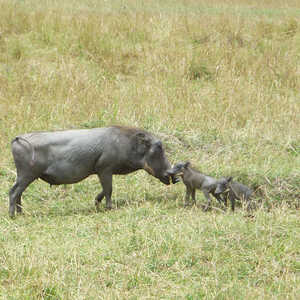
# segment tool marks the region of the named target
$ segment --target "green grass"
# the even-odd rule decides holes
[[[0,0],[0,178],[0,299],[297,299],[300,274],[299,229],[300,185],[299,160],[300,138],[300,76],[300,40],[299,5],[297,0],[243,1],[238,0],[98,1],[94,0],[40,1],[25,0],[11,1]],[[234,215],[230,211],[223,213],[215,201],[213,211],[204,214],[200,206],[206,201],[201,193],[197,192],[197,207],[183,209],[184,187],[182,183],[166,187],[144,172],[114,178],[113,189],[114,210],[106,212],[103,206],[97,214],[92,201],[101,188],[95,176],[73,186],[50,187],[40,180],[30,185],[23,196],[24,214],[14,220],[8,219],[8,192],[17,176],[10,151],[10,141],[18,134],[32,131],[98,127],[120,124],[141,127],[154,133],[162,139],[171,162],[188,161],[205,173],[215,176],[231,176],[247,185],[259,188],[256,198],[258,208],[250,218],[241,206]]]
[[[2,295],[13,295],[15,299],[29,299],[46,297],[46,292],[59,299],[145,298],[184,299],[214,298],[227,299],[252,299],[261,298],[296,299],[299,283],[299,215],[283,208],[274,210],[270,213],[258,212],[254,219],[245,218],[241,213],[233,214],[204,213],[197,209],[186,209],[148,202],[136,207],[124,207],[115,211],[97,214],[86,207],[77,211],[61,206],[60,211],[54,214],[43,212],[31,217],[25,216],[12,221],[5,216],[1,216],[1,227],[6,229],[2,231],[1,250],[2,268],[0,274]]]

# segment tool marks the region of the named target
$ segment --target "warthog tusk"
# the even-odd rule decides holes
[[[150,174],[154,176],[155,176],[155,174],[153,170],[147,163],[148,162],[145,162],[144,167],[145,170]]]

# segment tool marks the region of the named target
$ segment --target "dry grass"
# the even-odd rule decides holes
[[[114,1],[78,0],[56,1],[0,1],[0,147],[2,154],[0,158],[0,230],[3,236],[0,240],[0,294],[3,299],[20,299],[151,298],[186,299],[213,298],[223,299],[242,298],[261,298],[295,299],[299,282],[299,238],[296,230],[299,224],[300,175],[299,170],[300,116],[300,41],[299,4],[297,0],[280,1],[220,0]],[[51,189],[41,182],[31,185],[24,194],[25,215],[13,222],[7,219],[7,193],[15,178],[14,168],[10,152],[10,140],[18,134],[30,131],[98,127],[112,124],[124,124],[142,127],[162,137],[171,161],[188,160],[206,173],[218,176],[231,175],[248,185],[259,186],[262,208],[253,221],[243,218],[243,210],[234,215],[214,212],[206,214],[196,209],[182,210],[183,185],[179,184],[167,189],[142,172],[114,180],[114,198],[119,209],[109,213],[94,214],[92,200],[99,188],[96,178],[92,178],[72,187]],[[198,194],[199,202],[204,199]]]

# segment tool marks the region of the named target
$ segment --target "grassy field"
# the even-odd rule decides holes
[[[0,299],[249,299],[298,299],[300,291],[300,158],[300,5],[298,0],[120,0],[108,1],[88,0],[44,1],[22,0],[0,0],[0,169]],[[52,187],[39,180],[30,186],[23,195],[24,214],[13,220],[8,217],[8,193],[16,176],[9,143],[16,135],[32,131],[101,127],[113,124],[130,125],[148,130],[161,138],[171,163],[188,160],[204,173],[214,176],[232,176],[242,183],[257,188],[257,209],[250,218],[242,207],[238,207],[236,213],[223,212],[215,201],[213,211],[203,212],[200,205],[206,202],[201,192],[197,192],[197,207],[183,208],[185,188],[182,183],[167,187],[143,171],[126,176],[114,177],[113,190],[114,209],[108,212],[103,208],[96,214],[93,200],[101,188],[95,176],[75,185]]]

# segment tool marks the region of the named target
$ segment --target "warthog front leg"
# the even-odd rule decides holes
[[[108,209],[112,209],[112,203],[111,199],[112,191],[112,173],[105,172],[98,175],[99,178],[102,186],[103,187],[103,191],[96,197],[98,204],[103,198],[105,195],[106,201],[106,208]]]
[[[95,202],[96,210],[99,211],[99,205],[104,197],[105,195],[103,190],[102,192],[97,195],[95,199]]]
[[[185,198],[185,202],[184,206],[187,207],[189,204],[189,199],[192,192],[192,189],[189,187],[187,187],[186,192]]]
[[[196,192],[196,189],[192,189],[192,196],[193,204],[195,205],[196,204],[196,200],[195,196]]]

